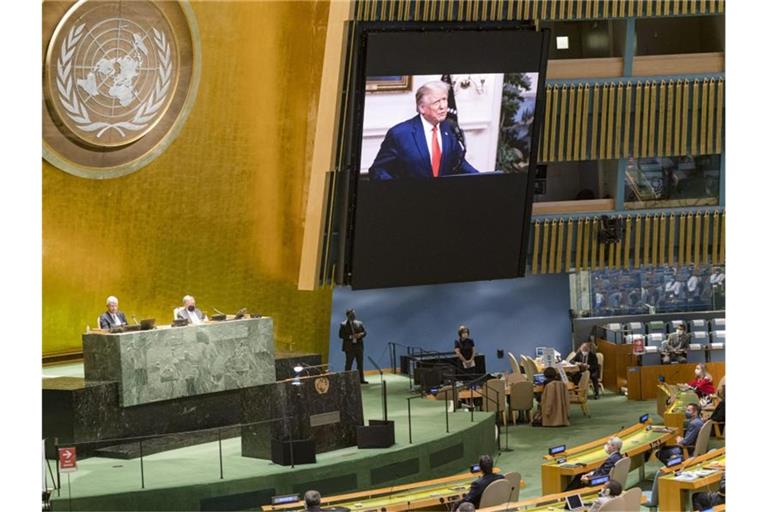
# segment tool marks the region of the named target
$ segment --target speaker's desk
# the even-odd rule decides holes
[[[562,492],[574,476],[595,470],[603,463],[607,456],[603,448],[604,444],[612,437],[619,437],[623,442],[621,453],[631,458],[631,469],[638,467],[644,467],[644,454],[660,446],[674,441],[677,431],[658,427],[648,430],[650,423],[638,423],[614,434],[609,435],[586,444],[571,448],[564,452],[554,455],[545,455],[545,462],[541,465],[542,494],[552,494]],[[556,461],[563,458],[567,459],[562,464]],[[572,467],[577,464],[584,464],[584,466]]]
[[[374,489],[322,498],[321,507],[344,507],[356,511],[375,511],[428,510],[443,509],[458,499],[469,490],[471,483],[481,475],[467,472],[460,474],[432,480]],[[273,505],[262,506],[262,510],[267,511],[294,510],[303,510],[304,506],[303,500],[279,505]],[[499,468],[494,468],[494,472],[499,472]],[[521,487],[525,486],[521,481]]]
[[[716,489],[725,470],[725,447],[685,461],[680,465],[668,468],[662,468],[662,476],[658,478],[659,490],[659,512],[681,511],[686,509],[689,494]]]

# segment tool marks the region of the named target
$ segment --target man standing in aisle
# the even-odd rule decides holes
[[[345,354],[345,371],[351,371],[353,360],[356,361],[356,365],[359,375],[361,384],[368,384],[364,377],[363,358],[364,350],[363,343],[363,339],[367,334],[363,323],[355,318],[355,312],[353,308],[346,311],[346,320],[341,323],[338,336],[342,339],[342,349]]]

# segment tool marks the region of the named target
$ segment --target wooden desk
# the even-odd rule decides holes
[[[538,511],[554,511],[563,512],[565,499],[569,496],[579,494],[584,502],[593,502],[598,498],[598,494],[603,485],[599,486],[589,487],[566,492],[547,495],[516,502],[511,502],[496,506],[482,509],[483,512],[498,512],[511,510],[531,512]]]
[[[431,480],[350,493],[322,498],[321,505],[325,507],[346,507],[356,511],[378,511],[384,509],[391,511],[427,509],[441,508],[459,498],[468,491],[471,483],[481,475],[467,472],[460,474]],[[303,498],[298,501],[279,505],[265,505],[261,507],[263,511],[304,510]],[[494,472],[500,472],[499,468],[494,468]],[[520,488],[524,487],[523,481]]]
[[[662,445],[674,442],[677,431],[659,432],[645,430],[649,423],[642,424],[638,423],[631,427],[580,446],[575,447],[554,456],[546,455],[545,460],[541,467],[542,489],[543,494],[552,494],[562,492],[575,475],[583,474],[598,468],[607,457],[603,448],[604,444],[612,437],[617,436],[623,440],[622,453],[631,458],[631,469],[644,466],[644,454],[649,451]],[[555,461],[561,458],[566,458],[565,467]],[[586,464],[578,467],[570,467],[566,465],[580,463]]]
[[[659,490],[659,512],[686,510],[688,498],[688,493],[703,491],[718,485],[725,469],[725,448],[721,448],[695,458],[689,459],[678,466],[662,469],[663,475],[658,478]],[[676,471],[693,471],[705,469],[717,469],[715,473],[689,481],[678,480],[675,476]]]
[[[473,398],[477,398],[484,399],[484,396],[482,390],[477,390],[461,389],[458,393],[458,398],[461,400],[470,400]],[[567,387],[568,391],[573,391],[577,388],[571,381],[567,382]],[[533,388],[534,393],[543,393],[543,386],[538,385]],[[506,396],[509,396],[510,392],[510,387],[506,386],[505,391]]]
[[[694,377],[695,363],[680,364],[639,366],[630,366],[626,368],[627,386],[627,397],[631,400],[651,400],[657,397],[657,387],[659,383],[659,377],[663,376],[666,382],[672,384],[690,382]],[[707,364],[707,369],[711,374],[715,385],[725,374],[725,362],[712,362]]]

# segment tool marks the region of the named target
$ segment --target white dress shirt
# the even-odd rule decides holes
[[[191,323],[194,324],[200,324],[203,322],[202,321],[198,315],[196,308],[195,310],[190,312],[190,311],[187,312]]]
[[[119,326],[123,324],[117,314],[111,313],[109,314],[111,315],[113,322],[114,326]]]

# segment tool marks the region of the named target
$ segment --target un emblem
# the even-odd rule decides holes
[[[199,38],[191,9],[187,2],[113,1],[81,1],[72,5],[55,20],[58,3],[44,3],[44,23],[56,21],[48,42],[45,62],[44,157],[62,169],[80,176],[102,178],[122,175],[136,170],[161,153],[179,131],[191,108],[199,79]]]

